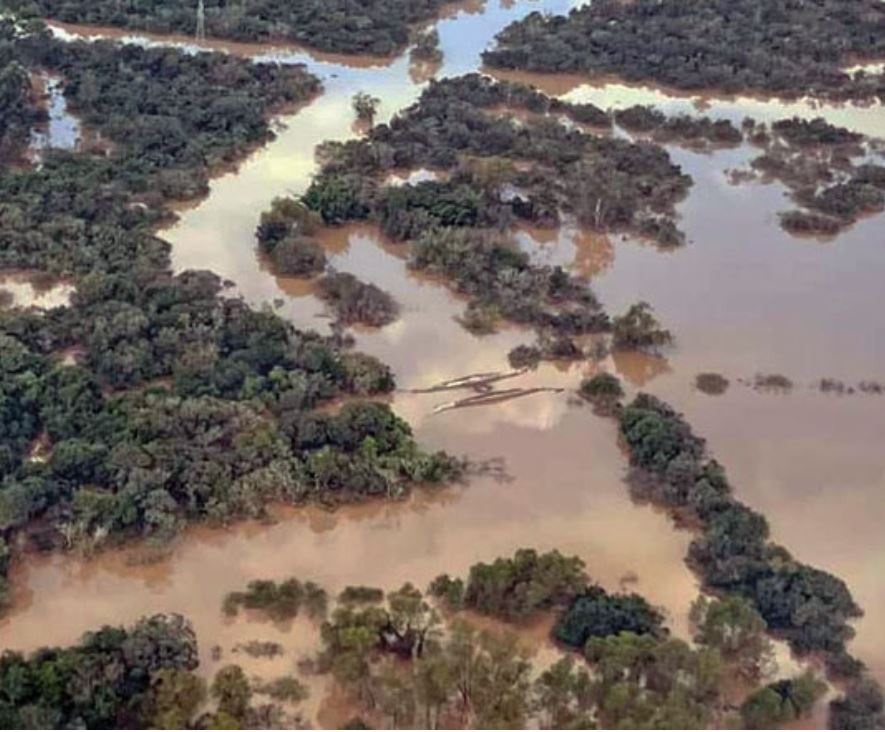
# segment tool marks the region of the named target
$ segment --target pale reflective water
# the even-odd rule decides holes
[[[289,668],[316,641],[306,622],[289,631],[241,620],[226,622],[219,611],[222,596],[255,577],[314,579],[335,592],[350,582],[390,587],[407,580],[423,584],[440,572],[461,573],[473,562],[511,553],[519,547],[555,548],[584,557],[591,575],[613,590],[631,573],[639,577],[633,588],[666,609],[675,632],[685,635],[688,607],[697,594],[697,582],[682,562],[690,537],[657,511],[630,503],[623,479],[627,463],[617,446],[616,427],[575,402],[571,392],[593,365],[545,365],[536,372],[500,383],[497,388],[564,387],[565,393],[539,392],[487,406],[433,413],[439,405],[472,394],[468,391],[425,394],[405,392],[471,373],[507,370],[506,351],[532,336],[513,327],[483,339],[468,334],[454,320],[466,304],[442,284],[408,271],[403,246],[386,243],[369,227],[346,227],[324,237],[333,265],[389,290],[402,304],[402,318],[382,330],[356,332],[358,346],[392,365],[402,390],[392,398],[393,409],[412,423],[422,443],[480,459],[503,458],[510,481],[476,478],[470,484],[393,505],[372,504],[330,513],[313,509],[283,511],[275,524],[190,530],[161,563],[134,567],[120,551],[89,560],[58,556],[35,559],[15,568],[16,602],[0,626],[0,644],[20,649],[72,641],[85,630],[103,622],[128,623],[147,612],[172,609],[194,618],[207,672],[215,667],[208,650],[216,643],[227,649],[252,637],[279,640],[295,652],[281,660],[249,662]],[[852,649],[885,679],[885,584],[881,580],[885,548],[885,454],[885,397],[823,395],[806,385],[822,377],[885,380],[885,322],[881,314],[885,251],[880,218],[865,219],[832,242],[793,239],[779,228],[775,213],[789,205],[779,185],[729,185],[724,171],[746,164],[755,151],[744,148],[702,155],[673,148],[670,153],[695,179],[695,187],[679,209],[689,244],[666,253],[633,241],[588,234],[566,225],[560,232],[520,230],[519,242],[542,261],[565,264],[595,280],[597,292],[612,313],[641,298],[652,302],[678,342],[663,358],[616,353],[601,365],[683,409],[731,474],[740,497],[770,518],[774,536],[798,557],[843,576],[867,612]],[[175,269],[207,267],[236,282],[238,292],[253,303],[278,301],[279,312],[303,327],[326,328],[324,309],[305,281],[274,276],[257,256],[253,233],[260,213],[275,196],[303,192],[316,168],[312,150],[320,141],[353,136],[350,96],[361,89],[381,98],[381,119],[416,100],[422,83],[405,56],[382,63],[347,64],[277,49],[266,55],[287,62],[305,62],[323,78],[326,92],[306,108],[284,118],[276,140],[212,183],[209,198],[181,212],[180,222],[162,234],[172,243]],[[571,3],[551,1],[461,8],[438,24],[445,58],[440,76],[476,69],[480,51],[506,22],[536,8],[562,12]],[[864,132],[885,134],[882,109],[707,99],[705,113],[737,119],[817,115]],[[557,92],[604,106],[652,102],[670,111],[695,111],[695,100],[618,85],[567,87],[576,80],[559,79]],[[735,382],[758,372],[783,372],[798,384],[790,395],[760,394]],[[693,378],[700,371],[720,371],[733,382],[725,396],[711,398],[693,389]],[[319,714],[317,690],[307,712]]]
[[[75,149],[80,141],[80,122],[68,109],[67,101],[64,96],[61,81],[58,77],[42,74],[35,78],[34,83],[43,99],[48,115],[47,121],[36,128],[32,133],[30,143],[30,151],[32,156],[38,158],[44,149],[48,148],[67,149]]]
[[[36,308],[47,309],[67,305],[74,290],[73,285],[67,282],[60,282],[41,277],[39,273],[24,271],[4,272],[0,271],[0,307]]]

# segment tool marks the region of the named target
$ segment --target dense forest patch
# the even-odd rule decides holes
[[[728,92],[759,92],[783,97],[810,96],[839,100],[875,100],[883,97],[883,73],[845,72],[844,67],[885,58],[885,9],[879,0],[814,0],[809,2],[744,0],[634,0],[595,0],[562,16],[533,13],[507,27],[497,37],[497,46],[482,56],[489,66],[545,72],[582,72],[591,75],[613,74],[632,82],[658,83],[687,90],[708,90]]]
[[[549,98],[527,86],[496,81],[475,74],[431,83],[418,101],[387,124],[374,126],[363,139],[323,144],[318,152],[323,166],[301,201],[330,225],[357,220],[372,220],[393,240],[411,244],[410,267],[444,276],[471,299],[461,322],[479,334],[494,330],[501,319],[533,326],[541,338],[543,355],[554,358],[583,356],[570,337],[608,331],[612,325],[586,282],[557,267],[538,264],[516,246],[511,227],[520,220],[544,226],[557,226],[565,213],[576,218],[583,226],[610,231],[627,231],[671,244],[683,241],[675,222],[674,207],[692,184],[661,147],[649,142],[634,142],[589,134],[563,122],[562,117],[610,121],[607,114],[590,105],[573,105]],[[393,185],[389,182],[392,171],[420,168],[447,173],[439,179]],[[496,113],[503,108],[529,110],[525,120]]]
[[[129,628],[107,626],[85,634],[79,644],[66,648],[44,648],[28,656],[6,650],[0,658],[0,724],[7,729],[293,729],[301,721],[288,715],[280,703],[302,701],[307,691],[291,676],[264,683],[251,682],[238,665],[226,665],[217,672],[210,685],[195,672],[198,666],[197,638],[190,622],[177,614],[146,617]],[[269,696],[270,704],[253,704],[255,693]],[[210,703],[212,711],[204,711]]]
[[[0,166],[17,160],[21,157],[27,145],[34,125],[47,120],[47,112],[41,105],[29,73],[25,67],[7,51],[0,56]]]
[[[413,482],[439,482],[459,475],[463,465],[445,454],[427,454],[416,445],[408,426],[383,405],[353,400],[335,414],[313,415],[317,405],[342,396],[368,396],[393,390],[390,369],[369,356],[341,350],[339,341],[300,331],[267,309],[258,310],[224,294],[224,283],[209,271],[170,272],[169,245],[152,233],[157,225],[171,218],[168,202],[205,192],[211,168],[272,137],[267,117],[278,106],[304,100],[317,91],[319,82],[301,68],[253,63],[228,56],[99,43],[63,43],[36,27],[24,32],[7,19],[0,24],[0,58],[14,56],[26,67],[52,70],[63,79],[65,96],[84,121],[114,144],[99,154],[47,151],[39,167],[0,172],[0,268],[22,268],[71,279],[76,288],[69,306],[42,311],[13,308],[0,311],[0,520],[5,576],[9,546],[92,548],[130,536],[168,537],[187,521],[261,515],[269,502],[345,501],[367,496],[400,497]],[[33,445],[45,447],[46,459],[30,459]],[[63,362],[61,353],[77,351],[76,363]]]
[[[197,639],[191,624],[179,615],[144,618],[130,629],[106,627],[86,634],[78,645],[67,648],[45,648],[27,657],[6,650],[0,658],[0,723],[5,728],[61,729],[80,728],[103,729],[153,726],[161,686],[177,678],[191,677],[198,664]]]
[[[204,28],[207,36],[246,42],[294,42],[329,52],[389,55],[401,50],[409,43],[411,25],[431,20],[449,0],[205,0]],[[144,0],[122,3],[112,0],[16,0],[12,3],[22,12],[33,12],[47,18],[70,23],[114,26],[138,31],[195,34],[197,30],[197,3],[183,3],[178,0]]]

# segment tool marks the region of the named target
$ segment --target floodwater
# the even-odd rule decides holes
[[[35,85],[44,97],[49,119],[33,131],[30,142],[30,148],[32,156],[39,157],[42,151],[48,148],[67,149],[75,149],[80,141],[80,124],[78,119],[68,110],[66,97],[64,97],[61,79],[55,76],[43,74],[35,79]]]
[[[68,304],[75,288],[71,283],[63,281],[49,280],[37,273],[25,271],[6,271],[0,273],[0,307],[10,307],[50,309]]]
[[[823,242],[793,238],[779,228],[775,213],[789,205],[779,184],[730,185],[725,170],[745,166],[755,151],[743,147],[704,154],[672,148],[670,153],[696,180],[679,212],[690,242],[679,250],[665,252],[632,240],[594,235],[567,225],[556,231],[521,229],[516,237],[538,260],[564,264],[593,279],[603,303],[615,314],[640,298],[651,302],[678,341],[663,357],[616,353],[600,364],[552,364],[495,384],[496,391],[545,389],[483,406],[439,410],[442,405],[475,395],[471,390],[415,393],[447,380],[473,374],[508,370],[506,353],[533,336],[514,327],[484,338],[468,334],[454,319],[467,304],[440,282],[408,271],[404,246],[386,242],[371,227],[343,227],[323,235],[332,265],[387,289],[402,305],[401,319],[380,330],[357,330],[357,345],[393,366],[401,390],[392,397],[393,409],[412,424],[422,444],[483,460],[501,459],[506,475],[487,474],[450,489],[417,495],[399,504],[372,503],[331,512],[312,508],[280,510],[273,523],[190,529],[157,563],[138,563],[139,551],[109,552],[92,559],[55,556],[31,559],[14,569],[15,603],[0,625],[0,645],[24,650],[73,640],[101,623],[131,623],[145,613],[176,610],[194,619],[206,674],[218,666],[209,650],[217,643],[223,650],[222,662],[248,660],[231,648],[253,638],[284,643],[285,657],[244,663],[255,674],[295,673],[298,657],[310,652],[317,640],[306,620],[289,629],[243,619],[225,620],[220,609],[223,596],[257,577],[316,580],[333,593],[354,582],[392,589],[407,580],[422,586],[439,573],[463,574],[470,565],[527,546],[578,554],[592,577],[610,589],[634,589],[665,609],[676,634],[687,635],[687,611],[699,588],[682,560],[691,537],[658,511],[631,503],[624,480],[627,462],[617,445],[616,426],[575,401],[572,390],[597,367],[617,372],[633,387],[650,390],[681,409],[727,467],[740,497],[770,518],[774,537],[800,558],[844,577],[867,613],[852,649],[885,680],[885,585],[881,581],[885,516],[885,397],[823,395],[809,386],[821,377],[885,381],[885,324],[880,313],[885,258],[880,219],[865,219],[834,240]],[[275,196],[301,193],[315,170],[314,148],[320,141],[353,137],[350,97],[361,89],[381,98],[380,120],[415,101],[423,85],[406,55],[382,63],[344,63],[285,49],[261,50],[261,57],[305,64],[324,79],[325,93],[296,114],[282,118],[276,140],[212,183],[210,195],[162,234],[172,243],[175,270],[207,267],[236,283],[238,293],[253,303],[270,303],[300,327],[327,328],[328,317],[307,281],[275,276],[257,255],[253,233],[260,214]],[[572,2],[546,0],[462,7],[438,22],[444,58],[440,77],[477,69],[480,51],[507,22],[535,9],[563,12]],[[818,115],[864,132],[884,134],[882,109],[706,98],[700,101],[711,116],[774,118],[795,114]],[[652,102],[670,111],[697,111],[698,100],[613,84],[594,86],[572,80],[552,91],[605,106]],[[786,374],[798,384],[790,394],[759,393],[736,382],[759,372]],[[712,398],[693,389],[694,376],[703,371],[720,371],[733,382],[725,395]],[[323,689],[315,679],[305,713],[316,720]]]

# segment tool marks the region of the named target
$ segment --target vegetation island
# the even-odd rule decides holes
[[[650,141],[630,142],[577,129],[563,118],[611,126],[610,116],[592,105],[572,104],[549,98],[533,88],[472,75],[430,83],[417,103],[395,116],[391,123],[373,126],[362,139],[324,143],[317,152],[323,166],[302,198],[277,200],[263,216],[257,233],[259,245],[282,272],[313,276],[323,271],[323,255],[312,237],[320,224],[332,226],[351,221],[374,221],[388,237],[403,244],[412,269],[441,275],[470,300],[461,322],[477,334],[493,331],[502,320],[533,326],[539,337],[542,357],[579,359],[583,355],[570,339],[587,334],[613,332],[625,347],[656,347],[671,339],[658,325],[647,304],[638,304],[621,319],[611,320],[586,282],[557,267],[539,264],[517,246],[512,231],[521,222],[554,228],[568,215],[597,230],[630,232],[670,246],[681,242],[673,208],[692,184],[661,147]],[[337,310],[349,300],[370,302],[367,317],[344,317],[344,321],[384,322],[394,310],[378,293],[366,292],[353,283],[335,288],[331,298]],[[415,183],[392,184],[391,172],[420,168],[432,170],[435,178]],[[329,299],[328,275],[320,281],[320,295]],[[525,118],[501,114],[504,110],[524,110]],[[684,134],[683,127],[675,126],[673,135]]]
[[[783,97],[811,96],[829,100],[875,101],[883,99],[883,72],[845,71],[851,66],[885,60],[885,9],[878,0],[814,0],[810,2],[741,0],[633,0],[595,0],[564,15],[547,15],[536,11],[505,28],[496,38],[496,47],[483,53],[483,61],[491,67],[560,73],[583,73],[596,77],[615,76],[628,82],[663,85],[689,91],[762,94]]]
[[[885,166],[873,162],[874,148],[880,141],[869,140],[865,136],[828,123],[822,118],[807,120],[792,118],[777,121],[768,126],[747,118],[743,125],[751,143],[761,148],[763,152],[750,162],[750,171],[733,171],[735,181],[754,179],[778,181],[786,187],[792,200],[801,208],[781,213],[780,218],[781,226],[792,234],[833,236],[849,227],[862,217],[885,211]]]
[[[402,51],[410,42],[413,27],[432,20],[449,0],[248,0],[205,0],[184,3],[179,0],[143,0],[121,3],[116,0],[9,0],[18,13],[70,23],[118,27],[137,32],[200,34],[210,37],[245,42],[278,43],[295,43],[326,52],[386,56]]]

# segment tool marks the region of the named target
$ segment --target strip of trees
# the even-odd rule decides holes
[[[786,97],[810,96],[838,100],[878,100],[883,96],[883,74],[843,71],[858,60],[873,61],[885,59],[885,10],[878,0],[820,0],[812,2],[741,0],[642,0],[626,3],[615,0],[600,0],[572,10],[568,15],[548,15],[536,12],[508,26],[497,37],[497,46],[482,55],[489,66],[545,72],[574,72],[598,75],[614,74],[630,82],[656,83],[692,91],[757,92]]]
[[[885,724],[881,688],[845,646],[855,633],[850,623],[863,614],[843,581],[829,573],[796,560],[785,548],[770,541],[768,524],[763,516],[736,499],[723,467],[708,456],[703,438],[697,436],[679,413],[652,395],[640,393],[629,405],[615,408],[632,467],[630,482],[635,496],[691,519],[701,530],[690,546],[687,559],[708,590],[728,601],[740,600],[753,610],[772,634],[787,641],[794,652],[800,655],[816,655],[824,660],[828,674],[845,685],[845,693],[830,704],[830,723],[835,729],[853,725],[876,728]],[[766,694],[766,704],[773,702],[774,690]]]
[[[299,0],[295,3],[284,0],[206,0],[202,3],[204,32],[207,36],[249,42],[292,42],[329,52],[389,55],[404,49],[409,42],[411,26],[433,19],[447,0]],[[121,3],[116,0],[11,0],[14,7],[23,12],[29,11],[51,19],[72,23],[113,26],[138,31],[196,34],[198,25],[197,1],[184,3],[179,0],[148,0]]]

